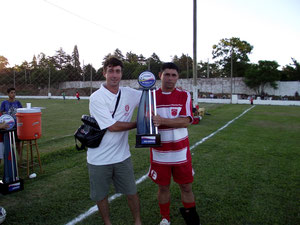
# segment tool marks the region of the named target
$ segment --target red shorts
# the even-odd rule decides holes
[[[160,185],[165,185],[163,186],[169,185],[171,180],[171,176],[173,176],[173,180],[177,183],[179,184],[183,184],[192,183],[193,181],[193,177],[194,173],[191,162],[188,162],[190,163],[186,163],[177,165],[170,165],[153,163],[151,164],[150,169],[148,175],[154,182]]]

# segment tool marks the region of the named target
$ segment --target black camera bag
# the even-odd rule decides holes
[[[101,142],[103,137],[105,134],[107,129],[100,129],[100,128],[95,118],[92,117],[87,115],[82,115],[81,119],[83,123],[75,132],[74,137],[75,137],[75,141],[76,149],[78,150],[82,150],[86,148],[87,147],[91,148],[95,148],[99,146]],[[120,98],[121,92],[120,90],[117,100],[116,104],[112,117],[114,117],[115,112],[118,106],[118,105]],[[78,146],[77,141],[78,140],[81,144],[81,146]]]

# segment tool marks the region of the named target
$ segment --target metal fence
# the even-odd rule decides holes
[[[95,81],[103,81],[102,68],[96,69],[89,64],[79,70],[75,70],[72,66],[61,68],[57,68],[52,66],[46,67],[24,68],[10,68],[0,71],[0,95],[5,95],[7,88],[14,87],[19,95],[47,96],[49,92],[53,95],[61,95],[62,91],[67,95],[75,95],[75,91],[80,91],[82,95],[89,95],[91,91],[92,85],[87,88],[80,88],[80,90],[73,88],[62,90],[60,84],[64,82],[79,81],[83,81],[86,83],[90,82],[91,84]],[[123,75],[122,80],[128,80],[137,79],[139,74],[145,70],[149,70],[158,77],[158,74],[160,66],[159,64],[154,64],[151,66],[150,64],[128,63],[124,63]]]

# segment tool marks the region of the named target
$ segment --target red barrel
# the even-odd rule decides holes
[[[30,140],[37,139],[41,137],[41,112],[40,108],[18,108],[17,111],[16,115],[17,119],[17,134],[19,139],[22,140]]]

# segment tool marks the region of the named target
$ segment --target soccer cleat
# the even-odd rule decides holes
[[[199,216],[196,211],[196,208],[194,207],[192,208],[187,208],[189,209],[184,208],[180,208],[180,211],[187,225],[200,225],[200,221]]]
[[[164,218],[160,223],[159,225],[170,225],[171,224],[168,220]]]

